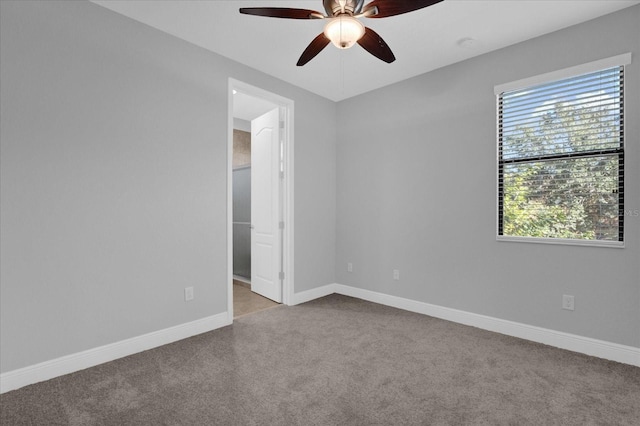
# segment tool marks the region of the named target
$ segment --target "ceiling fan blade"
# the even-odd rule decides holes
[[[387,63],[391,63],[396,59],[392,51],[386,43],[376,32],[365,26],[365,33],[362,38],[358,40],[358,44],[374,56]]]
[[[312,59],[319,53],[328,45],[330,41],[324,34],[325,33],[320,33],[307,47],[302,54],[299,59],[296,65],[298,66],[302,66],[309,62]]]
[[[305,9],[284,8],[278,7],[252,7],[248,8],[239,8],[239,13],[258,16],[281,18],[296,19],[322,19],[326,17],[320,13],[316,11]]]
[[[370,4],[365,5],[362,12],[364,16],[371,18],[382,18],[402,14],[424,8],[443,1],[444,0],[373,0]],[[373,13],[375,8],[377,9],[377,13]]]

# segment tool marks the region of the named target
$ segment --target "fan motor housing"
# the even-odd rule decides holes
[[[336,0],[323,0],[323,5],[328,16],[334,16],[338,14],[343,13],[340,1]],[[344,12],[351,15],[359,13],[362,9],[365,0],[344,0]]]

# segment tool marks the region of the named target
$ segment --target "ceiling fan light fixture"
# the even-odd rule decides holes
[[[364,26],[358,19],[363,18],[383,18],[407,13],[436,4],[444,0],[373,0],[364,6],[365,0],[321,0],[326,14],[307,9],[280,7],[248,7],[240,8],[239,12],[243,14],[258,16],[304,20],[330,19],[323,31],[315,37],[302,53],[296,65],[303,66],[315,57],[330,43],[340,49],[348,49],[357,43],[370,54],[387,63],[393,63],[396,58],[386,42],[373,30]]]
[[[324,33],[327,38],[338,48],[343,49],[347,49],[353,46],[365,33],[365,27],[359,20],[347,14],[343,14],[334,18],[325,26]]]

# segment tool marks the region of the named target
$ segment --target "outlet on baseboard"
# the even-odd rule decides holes
[[[572,295],[563,295],[562,298],[562,308],[566,310],[569,310],[573,311],[574,309],[574,296]]]
[[[190,301],[194,299],[194,288],[192,287],[186,287],[184,290],[184,297],[185,301]]]
[[[347,262],[347,271],[349,272],[353,272],[353,263],[349,262],[348,264]]]
[[[398,269],[394,269],[393,272],[393,279],[396,280],[400,280],[400,271]]]

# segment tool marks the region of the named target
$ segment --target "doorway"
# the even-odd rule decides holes
[[[281,96],[230,78],[229,83],[228,130],[228,251],[228,315],[231,323],[234,317],[252,310],[261,310],[272,305],[272,301],[290,304],[293,291],[293,102]],[[234,309],[234,293],[237,304]]]

